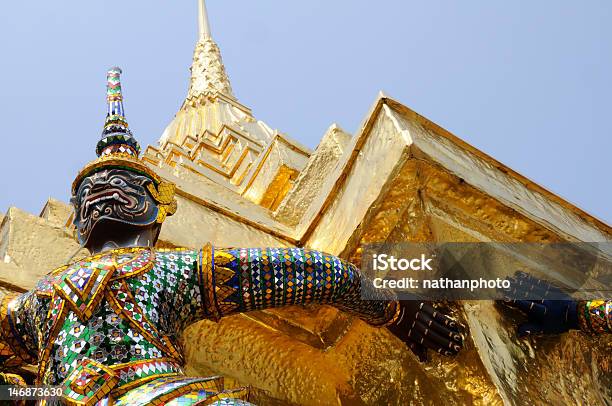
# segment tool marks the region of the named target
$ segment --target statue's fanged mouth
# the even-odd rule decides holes
[[[112,204],[122,204],[126,210],[134,209],[138,205],[138,200],[125,194],[122,190],[115,188],[111,188],[90,195],[85,200],[82,207],[82,217],[85,218],[91,214],[93,218],[98,218],[103,211],[105,206]]]

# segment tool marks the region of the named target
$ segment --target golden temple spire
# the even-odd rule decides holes
[[[198,17],[199,27],[199,38],[194,52],[193,61],[191,68],[191,78],[188,99],[197,98],[201,96],[213,96],[218,93],[222,93],[226,96],[233,97],[231,85],[223,64],[220,51],[218,46],[213,40],[210,34],[210,27],[206,7],[204,0],[199,0],[199,13]]]
[[[198,13],[199,21],[199,39],[206,38],[210,38],[211,36],[210,26],[208,18],[208,15],[206,7],[205,0],[199,0],[199,15]]]
[[[220,166],[217,173],[234,164],[250,168],[248,160],[258,156],[260,149],[274,138],[275,131],[264,123],[255,119],[250,109],[239,102],[233,94],[231,85],[222,60],[220,49],[212,38],[205,0],[198,0],[198,21],[199,33],[193,56],[188,94],[181,107],[160,138],[159,144],[164,153],[173,148],[184,148],[201,162],[206,161],[208,165],[217,160]],[[159,157],[157,151],[151,153],[144,158],[157,165]],[[228,155],[219,156],[218,150],[228,147]],[[203,150],[214,144],[213,152]],[[239,157],[233,162],[233,154]],[[239,145],[234,145],[236,140],[240,140]],[[209,153],[210,157],[202,157]],[[236,171],[239,175],[244,172]]]

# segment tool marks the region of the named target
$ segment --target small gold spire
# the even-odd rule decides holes
[[[199,0],[199,38],[195,48],[191,70],[191,78],[188,98],[196,98],[205,95],[212,95],[218,93],[224,94],[226,96],[233,97],[231,85],[223,64],[220,51],[218,46],[211,37],[208,16],[204,0]]]

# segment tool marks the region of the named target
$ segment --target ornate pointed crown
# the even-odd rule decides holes
[[[140,146],[136,139],[134,138],[124,115],[123,100],[120,77],[122,70],[116,66],[108,70],[107,75],[107,101],[108,109],[101,140],[97,143],[96,152],[99,157],[105,155],[116,153],[123,153],[137,157],[140,152]]]
[[[159,223],[163,222],[166,216],[174,214],[176,210],[175,187],[173,183],[163,181],[155,172],[139,159],[140,146],[129,128],[124,112],[123,99],[120,76],[123,71],[118,67],[111,67],[107,73],[107,102],[108,108],[101,139],[97,144],[96,149],[97,158],[86,165],[78,174],[72,185],[72,196],[76,195],[77,189],[84,178],[96,172],[109,168],[126,169],[149,177],[153,181],[148,186],[149,191],[159,206],[159,214],[157,219]]]

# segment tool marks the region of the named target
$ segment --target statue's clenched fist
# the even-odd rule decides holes
[[[447,356],[455,356],[463,347],[464,338],[462,326],[456,321],[433,307],[429,302],[413,301],[401,301],[397,319],[387,327],[392,333],[406,343],[415,355],[423,362],[427,360],[427,350],[430,349]]]

